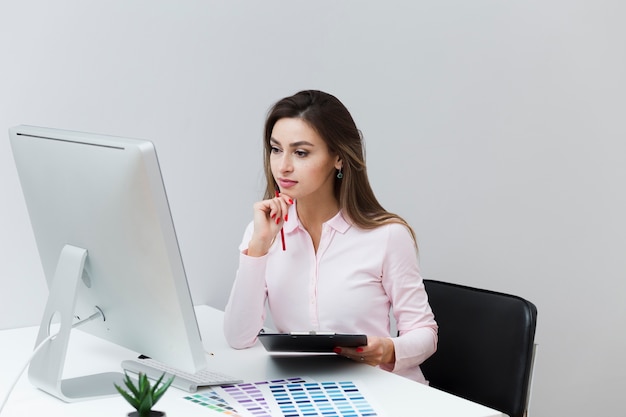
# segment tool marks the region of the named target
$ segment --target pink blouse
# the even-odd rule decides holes
[[[288,220],[283,226],[287,251],[282,250],[279,235],[266,256],[258,257],[247,256],[247,245],[252,235],[253,223],[249,224],[243,237],[238,271],[225,312],[224,330],[227,341],[233,348],[245,348],[254,345],[265,320],[266,301],[277,332],[306,331],[330,331],[340,333],[361,333],[372,336],[392,337],[395,348],[396,364],[381,365],[382,368],[420,382],[426,383],[419,365],[435,352],[437,343],[437,325],[430,307],[419,270],[416,249],[408,230],[402,224],[389,224],[370,230],[361,229],[350,224],[341,213],[324,223],[317,254],[308,233],[300,223],[294,206],[290,207]],[[390,309],[394,315],[400,336],[390,334]]]

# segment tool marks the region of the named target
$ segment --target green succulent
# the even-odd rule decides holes
[[[147,377],[144,373],[139,373],[137,385],[134,384],[132,380],[125,371],[124,385],[130,390],[128,392],[115,383],[116,390],[137,410],[139,417],[148,417],[153,407],[169,387],[175,378],[173,377],[161,384],[164,377],[165,373],[159,378],[153,387]]]

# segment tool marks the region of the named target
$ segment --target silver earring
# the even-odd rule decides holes
[[[339,168],[338,172],[336,176],[338,179],[342,179],[343,177],[342,168]]]

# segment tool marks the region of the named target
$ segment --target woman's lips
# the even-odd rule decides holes
[[[297,181],[295,181],[287,179],[279,179],[278,182],[281,189],[284,188],[288,188],[292,187],[297,184]]]

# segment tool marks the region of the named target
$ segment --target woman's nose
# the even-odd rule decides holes
[[[293,169],[292,164],[291,158],[287,155],[284,155],[281,160],[280,163],[279,167],[281,172],[289,172]]]

